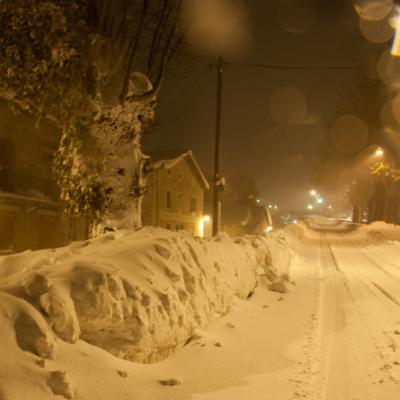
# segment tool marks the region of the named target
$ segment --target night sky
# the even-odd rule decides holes
[[[254,68],[239,66],[226,66],[224,77],[221,168],[226,177],[239,172],[254,177],[264,201],[278,203],[283,208],[303,208],[310,185],[310,174],[311,168],[318,155],[320,141],[326,129],[344,85],[350,82],[355,73],[351,70],[289,70]],[[309,65],[322,66],[353,65],[364,61],[369,46],[360,34],[355,13],[350,3],[345,0],[323,0],[288,2],[283,0],[250,0],[249,7],[250,42],[246,50],[233,58],[242,62],[279,65]],[[207,67],[210,61],[204,58],[200,60],[184,74],[169,77],[163,88],[159,104],[157,123],[154,132],[144,140],[144,150],[191,149],[207,176],[211,176],[213,165],[216,89],[216,72]],[[282,124],[271,115],[271,99],[276,91],[287,87],[304,96],[307,108],[301,121],[288,125]],[[282,116],[296,114],[296,110],[285,110]],[[302,6],[296,9],[290,7],[296,2]]]

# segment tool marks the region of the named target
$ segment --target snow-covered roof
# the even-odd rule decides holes
[[[170,150],[166,151],[161,151],[147,152],[153,163],[149,169],[153,171],[161,169],[169,169],[175,166],[184,159],[186,159],[191,167],[193,172],[203,188],[204,189],[209,190],[209,184],[204,175],[191,150]]]

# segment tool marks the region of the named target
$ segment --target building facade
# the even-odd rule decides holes
[[[37,249],[58,247],[66,244],[73,240],[79,240],[87,237],[87,224],[85,218],[72,218],[64,214],[60,203],[58,190],[52,178],[52,161],[60,136],[59,130],[48,122],[43,122],[37,127],[35,119],[25,114],[14,114],[9,107],[9,103],[5,100],[0,100],[0,254],[22,251],[28,249]]]
[[[143,203],[143,221],[144,225],[157,226],[172,230],[184,230],[196,236],[203,236],[204,232],[204,201],[205,191],[209,189],[208,183],[204,176],[191,151],[183,152],[178,152],[174,151],[170,152],[149,153],[153,163],[149,174],[147,190]]]

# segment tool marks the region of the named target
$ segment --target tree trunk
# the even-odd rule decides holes
[[[90,221],[92,233],[98,234],[107,229],[134,229],[142,226],[141,213],[141,204],[146,185],[146,165],[148,158],[141,152],[141,143],[143,131],[153,118],[155,104],[154,100],[130,101],[111,107],[99,102],[93,104],[93,117],[88,126],[73,126],[66,128],[55,158],[55,171],[58,184],[61,190],[61,199],[65,202],[68,213],[86,215]]]
[[[360,209],[359,205],[353,205],[353,216],[352,221],[355,223],[359,223],[360,221]]]

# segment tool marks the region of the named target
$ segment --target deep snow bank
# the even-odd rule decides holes
[[[256,287],[259,275],[266,277],[272,290],[285,291],[285,282],[289,280],[290,265],[293,255],[286,239],[291,233],[280,231],[266,237],[249,236],[235,240],[223,235],[214,240],[208,241],[194,238],[184,232],[172,232],[156,228],[148,228],[135,232],[121,231],[110,233],[88,241],[74,243],[67,247],[54,250],[30,251],[0,258],[0,290],[3,312],[0,317],[7,320],[2,326],[7,326],[16,332],[17,346],[46,358],[55,358],[57,344],[55,335],[67,342],[74,343],[80,338],[104,349],[119,357],[140,362],[152,362],[166,357],[179,345],[188,341],[197,327],[203,327],[213,319],[228,312],[234,297],[247,298]]]
[[[366,236],[376,241],[390,240],[395,241],[400,241],[400,226],[383,222],[384,221],[377,221],[370,224],[360,226],[356,233],[356,235],[362,236]]]

